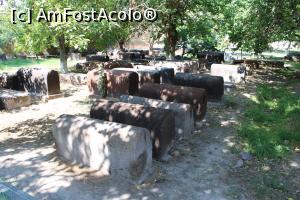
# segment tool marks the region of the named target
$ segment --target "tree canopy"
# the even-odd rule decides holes
[[[88,48],[93,48],[101,51],[117,45],[122,51],[127,41],[134,36],[148,32],[150,36],[150,47],[157,40],[163,38],[166,52],[171,58],[175,56],[175,51],[179,48],[190,49],[194,52],[206,50],[223,50],[229,43],[234,44],[239,48],[249,51],[253,51],[258,54],[267,49],[271,42],[283,40],[300,42],[300,3],[296,0],[213,0],[209,1],[197,0],[132,0],[128,1],[114,0],[79,1],[68,0],[64,1],[58,0],[37,1],[33,0],[16,1],[9,0],[9,8],[16,7],[20,10],[30,8],[35,11],[33,18],[37,17],[39,8],[61,12],[66,8],[80,11],[105,8],[106,11],[117,11],[133,9],[145,10],[150,7],[158,11],[158,19],[154,22],[114,22],[104,20],[100,22],[77,22],[73,19],[66,22],[49,22],[45,21],[39,22],[33,20],[32,24],[20,23],[13,24],[9,22],[10,14],[0,16],[5,26],[0,26],[0,51],[9,51],[11,46],[17,51],[40,53],[50,47],[56,47],[60,50],[61,66],[61,72],[67,72],[67,50],[71,48],[80,50]]]

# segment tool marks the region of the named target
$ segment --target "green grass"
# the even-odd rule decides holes
[[[257,94],[248,105],[245,114],[245,118],[238,128],[238,132],[241,137],[244,138],[245,144],[245,149],[260,158],[268,157],[269,158],[281,158],[296,146],[300,146],[300,97],[290,91],[285,87],[276,87],[261,85],[257,87]]]
[[[0,200],[10,200],[10,199],[7,195],[3,194],[0,193]]]
[[[54,69],[58,70],[59,68],[59,59],[57,58],[52,58],[50,59],[14,59],[6,61],[0,61],[0,71],[15,71],[23,67],[29,68],[36,67],[42,67]]]

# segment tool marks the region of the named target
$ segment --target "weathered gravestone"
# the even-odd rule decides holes
[[[173,68],[175,72],[175,74],[179,72],[188,73],[197,73],[199,70],[199,62],[197,61],[158,61],[152,61],[151,60],[150,65],[154,65],[155,67],[164,68]]]
[[[109,57],[105,55],[87,55],[86,57],[86,61],[91,62],[107,62],[109,61]]]
[[[116,68],[111,71],[117,71],[132,72],[136,72],[139,76],[139,86],[143,85],[145,83],[160,83],[160,79],[161,75],[159,70],[151,69],[140,69],[132,68],[134,69],[124,68]]]
[[[162,100],[151,99],[135,96],[122,95],[119,99],[122,102],[134,104],[138,104],[151,107],[165,109],[173,111],[175,119],[175,126],[176,138],[183,137],[188,138],[192,133],[194,129],[194,123],[193,110],[191,106],[192,105],[186,104],[178,103],[162,101]]]
[[[205,90],[205,89],[190,87],[178,86],[166,84],[151,84],[147,83],[142,86],[139,91],[139,96],[154,99],[159,99],[165,101],[173,102],[190,104],[193,108],[195,118],[198,120],[202,120],[204,117],[206,113],[207,105],[207,94]]]
[[[17,74],[15,73],[9,74],[11,73],[1,73],[0,76],[0,88],[10,89],[15,90],[19,90],[18,79]]]
[[[51,95],[60,94],[60,81],[59,74],[57,71],[45,69],[37,68],[22,69],[18,70],[17,74],[18,78],[19,88],[22,91],[26,91],[32,93],[38,94]]]
[[[143,128],[127,125],[93,119],[68,115],[61,115],[55,122],[53,126],[53,135],[55,139],[57,154],[66,161],[96,170],[100,170],[111,173],[119,173],[124,176],[140,180],[144,179],[151,172],[152,158],[152,144],[149,131]]]
[[[0,89],[0,110],[10,110],[14,109],[31,105],[32,102],[29,94],[25,92],[16,91],[14,90],[4,89]]]
[[[130,71],[112,70],[105,75],[107,75],[106,80],[107,78],[107,95],[111,97],[118,97],[122,95],[134,95],[138,93],[139,85],[139,76],[136,72]]]
[[[100,73],[98,69],[94,69],[94,70],[88,72],[87,75],[87,83],[89,91],[91,95],[101,95],[106,96],[107,94],[107,81],[106,76],[107,78],[107,73],[109,73],[109,70],[104,70],[102,75],[102,79],[100,81],[99,77],[100,79],[99,73]],[[103,90],[102,93],[102,95],[100,89]],[[102,85],[99,85],[100,84]]]
[[[232,84],[239,83],[245,80],[246,76],[246,68],[240,65],[236,65],[218,64],[213,64],[211,68],[211,75],[215,76],[219,76],[223,77],[225,83],[230,83]]]
[[[216,100],[221,99],[224,94],[224,81],[223,77],[218,76],[214,76],[203,74],[182,73],[177,73],[174,79],[174,85],[202,88],[204,88],[206,91],[209,99],[214,100]]]
[[[153,150],[153,157],[159,160],[164,160],[167,156],[169,151],[173,145],[173,143],[175,136],[175,124],[174,113],[168,110],[154,108],[135,104],[131,104],[127,103],[110,101],[106,100],[100,100],[95,102],[92,106],[90,113],[90,117],[93,118],[108,121],[116,122],[146,128],[150,131],[152,140]]]
[[[87,84],[87,76],[86,74],[74,73],[69,73],[67,74],[60,74],[60,82],[62,83],[69,84],[77,86],[83,85]]]
[[[173,83],[174,75],[175,77],[175,72],[174,68],[160,67],[151,66],[141,65],[136,65],[135,67],[134,65],[134,69],[145,70],[158,70],[160,73],[160,83],[167,84],[171,84]]]

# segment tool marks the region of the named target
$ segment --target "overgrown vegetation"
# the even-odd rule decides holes
[[[247,107],[248,107],[245,113],[245,119],[238,128],[238,132],[241,137],[245,139],[245,149],[260,158],[268,157],[269,158],[281,158],[294,148],[300,145],[300,97],[286,88],[285,86],[271,86],[259,85],[257,88],[257,95],[252,100]]]

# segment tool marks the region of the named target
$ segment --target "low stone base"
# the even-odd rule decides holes
[[[4,89],[0,89],[0,110],[10,110],[14,109],[31,105],[32,102],[29,94],[25,92],[16,91],[14,90]]]

